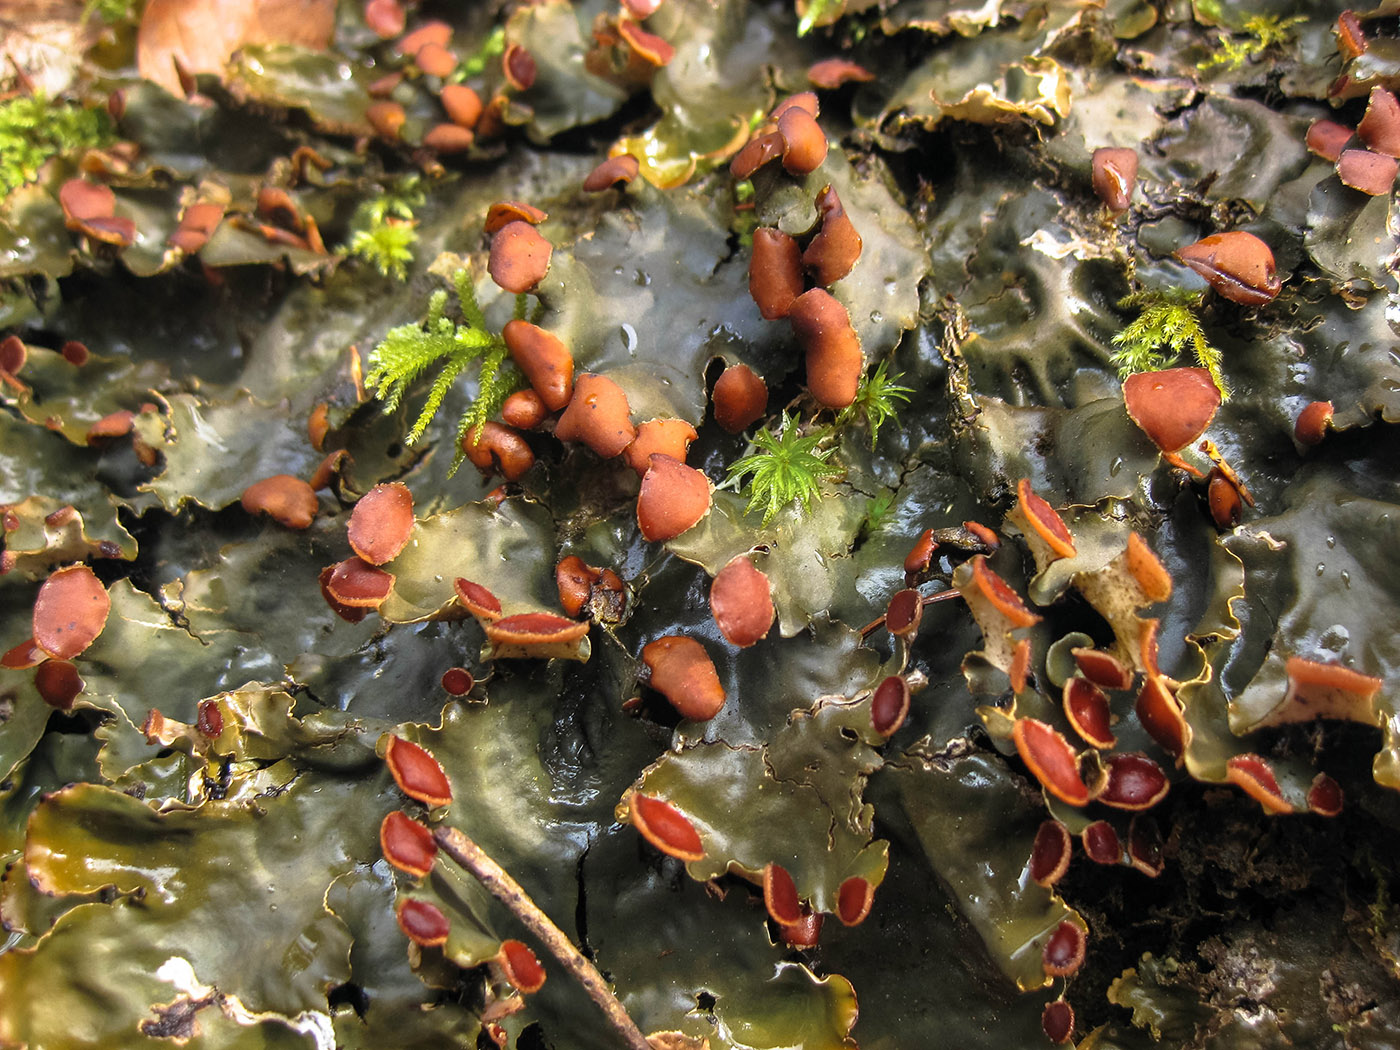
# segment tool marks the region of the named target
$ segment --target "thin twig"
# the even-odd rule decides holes
[[[565,933],[545,915],[518,883],[463,832],[455,828],[442,826],[435,831],[434,838],[444,852],[469,872],[534,934],[584,989],[605,1014],[628,1050],[651,1050],[650,1044],[592,963],[579,952]]]

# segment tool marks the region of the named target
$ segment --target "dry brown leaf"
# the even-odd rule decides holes
[[[222,74],[231,55],[246,44],[290,44],[317,50],[328,47],[334,28],[334,0],[148,0],[138,33],[138,68],[142,76],[157,83],[176,95],[183,94],[176,63],[187,72]]]

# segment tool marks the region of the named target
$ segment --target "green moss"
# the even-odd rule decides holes
[[[364,259],[374,265],[381,275],[400,281],[406,280],[408,266],[413,260],[413,247],[419,238],[413,222],[392,218],[387,218],[354,233],[349,244],[350,254]]]
[[[802,16],[797,29],[798,36],[804,36],[817,26],[830,24],[838,19],[844,11],[846,0],[809,0],[805,11]]]
[[[455,458],[450,473],[455,473],[465,455],[460,442],[467,433],[492,417],[515,386],[515,372],[502,369],[509,351],[498,334],[489,331],[476,299],[470,273],[461,269],[452,278],[462,319],[459,323],[446,316],[448,292],[440,289],[432,294],[425,322],[398,326],[390,330],[371,354],[365,384],[384,404],[385,413],[395,410],[414,383],[433,367],[439,369],[425,403],[406,440],[411,445],[421,439],[455,380],[475,361],[479,361],[479,393],[458,422]],[[517,296],[516,317],[524,318],[527,297]]]
[[[888,420],[896,419],[899,402],[907,404],[913,392],[912,388],[900,384],[901,374],[888,375],[887,362],[882,361],[873,373],[868,373],[861,378],[854,401],[838,414],[836,422],[839,427],[860,421],[869,426],[871,449],[875,447],[881,425]]]
[[[82,18],[84,23],[90,21],[94,16],[109,25],[127,22],[134,22],[139,16],[139,10],[142,5],[142,0],[86,0]]]
[[[110,123],[105,113],[73,103],[52,101],[42,94],[16,97],[0,105],[0,198],[6,197],[17,188],[36,179],[43,164],[54,156],[103,145],[112,139]]]
[[[1218,36],[1218,48],[1196,67],[1203,72],[1222,66],[1228,71],[1238,70],[1247,63],[1263,55],[1268,49],[1285,44],[1291,35],[1291,27],[1306,20],[1305,16],[1294,16],[1285,19],[1275,15],[1259,15],[1247,19],[1242,27],[1243,39],[1236,39],[1237,34],[1222,31]]]
[[[454,73],[451,79],[460,82],[469,77],[480,75],[491,62],[501,56],[505,49],[505,26],[497,26],[477,50],[465,58]]]
[[[746,514],[762,506],[764,511],[763,526],[767,525],[782,508],[795,502],[805,509],[820,498],[820,481],[841,476],[842,468],[828,462],[836,447],[820,447],[832,434],[831,428],[819,428],[803,437],[800,427],[784,411],[776,434],[765,428],[754,434],[753,445],[759,450],[741,458],[728,468],[728,480],[736,483],[748,477],[749,502]]]
[[[1120,308],[1141,308],[1139,316],[1114,337],[1113,363],[1119,367],[1121,378],[1139,372],[1160,370],[1172,366],[1181,354],[1189,350],[1202,367],[1206,368],[1224,400],[1229,397],[1229,386],[1223,375],[1220,351],[1208,342],[1196,312],[1204,295],[1174,288],[1163,292],[1136,292],[1119,301]]]

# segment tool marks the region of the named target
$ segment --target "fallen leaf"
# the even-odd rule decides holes
[[[177,65],[188,73],[222,73],[230,57],[245,44],[290,44],[321,51],[329,44],[334,27],[334,0],[151,0],[146,5],[138,33],[138,67],[140,74],[177,95],[183,94]]]

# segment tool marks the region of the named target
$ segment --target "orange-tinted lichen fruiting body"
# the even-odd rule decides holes
[[[475,678],[468,669],[458,666],[450,668],[441,675],[440,683],[445,692],[453,696],[463,696],[470,692],[475,684]]]
[[[1029,718],[1018,718],[1013,725],[1013,739],[1023,760],[1048,791],[1071,805],[1080,806],[1088,804],[1090,793],[1079,772],[1078,757],[1062,735],[1045,723]]]
[[[749,280],[749,290],[763,318],[773,320],[788,316],[797,297],[802,294],[803,284],[799,247],[795,239],[775,227],[759,227],[754,231]]]
[[[1160,371],[1135,373],[1123,381],[1123,393],[1128,414],[1162,452],[1176,453],[1200,436],[1212,420],[1221,402],[1220,392],[1204,368],[1174,368]]]
[[[1068,830],[1059,821],[1051,819],[1042,823],[1035,837],[1029,862],[1029,872],[1031,880],[1042,886],[1048,887],[1053,885],[1067,872],[1071,856],[1071,840]]]
[[[1103,689],[1125,690],[1131,687],[1133,679],[1132,669],[1112,654],[1100,650],[1084,647],[1070,650],[1080,671],[1086,679]]]
[[[0,340],[0,371],[13,376],[18,374],[23,368],[27,359],[27,348],[25,344],[17,335],[11,334]]]
[[[91,569],[84,565],[76,565],[58,570],[49,576],[41,587],[35,602],[32,623],[35,644],[50,656],[59,659],[71,659],[86,650],[103,631],[112,604],[106,589]]]
[[[34,681],[36,689],[42,698],[49,706],[62,710],[70,710],[73,702],[82,691],[85,684],[75,665],[65,660],[46,660],[35,669]]]
[[[555,428],[555,436],[564,441],[580,441],[604,458],[610,458],[621,453],[636,437],[636,430],[630,419],[630,407],[623,389],[607,376],[584,372],[576,378],[574,393]]]
[[[697,524],[710,510],[711,488],[706,474],[664,454],[653,454],[650,458],[650,466],[643,478],[637,502],[637,520],[644,539],[653,542],[662,542],[674,538]]]
[[[768,399],[768,388],[762,378],[743,363],[727,367],[715,384],[712,394],[715,420],[721,428],[732,434],[741,432],[765,415]]]
[[[1265,811],[1274,814],[1284,814],[1292,812],[1293,808],[1283,795],[1271,766],[1261,756],[1254,754],[1235,755],[1227,760],[1227,780],[1239,787],[1261,804]]]
[[[399,810],[393,810],[383,819],[380,829],[381,850],[385,858],[395,867],[417,878],[426,877],[434,863],[437,851],[437,846],[429,829]]]
[[[483,629],[488,639],[497,646],[529,647],[534,646],[544,647],[578,641],[588,633],[589,626],[587,622],[578,622],[550,613],[535,612],[517,614],[483,622]]]
[[[894,594],[887,605],[885,617],[885,626],[891,635],[912,640],[917,633],[922,618],[923,602],[920,592],[912,588],[904,588]]]
[[[502,404],[501,413],[502,421],[507,425],[520,430],[532,430],[540,426],[549,414],[549,410],[540,396],[534,389],[529,388],[512,392]]]
[[[539,208],[524,202],[512,200],[505,200],[490,204],[483,225],[483,232],[490,237],[513,221],[520,221],[537,226],[548,218],[548,213]]]
[[[470,130],[474,128],[484,108],[477,92],[466,84],[446,84],[440,91],[439,98],[447,115],[452,122],[465,129]]]
[[[452,74],[458,63],[458,57],[456,53],[442,44],[430,41],[417,50],[414,56],[414,62],[422,72],[434,77],[445,78]]]
[[[1081,842],[1089,859],[1098,864],[1115,865],[1120,862],[1122,853],[1121,843],[1116,830],[1108,821],[1101,820],[1090,823],[1081,832]]]
[[[1059,557],[1071,557],[1077,552],[1072,535],[1061,517],[1048,502],[1034,493],[1027,478],[1018,482],[1018,509],[1034,531],[1049,547],[1052,552]]]
[[[405,794],[431,807],[443,806],[451,802],[453,796],[451,786],[441,766],[429,752],[420,746],[396,735],[389,735],[385,751],[385,761],[396,783]]]
[[[1150,815],[1136,812],[1130,820],[1127,850],[1128,861],[1133,868],[1152,878],[1159,876],[1165,868],[1164,845],[1161,831],[1157,823]]]
[[[816,285],[827,287],[848,275],[858,260],[862,250],[862,240],[833,187],[828,185],[817,196],[816,205],[821,215],[820,228],[802,255],[802,264],[811,272]]]
[[[784,943],[791,947],[804,949],[813,947],[818,943],[824,920],[823,914],[809,909],[804,911],[803,917],[796,923],[789,925],[780,925],[779,932]]]
[[[6,651],[0,657],[0,667],[14,670],[34,667],[42,663],[50,657],[30,638]]]
[[[1157,743],[1174,756],[1182,756],[1190,739],[1190,729],[1185,720],[1181,704],[1176,699],[1166,679],[1159,674],[1150,674],[1145,680],[1137,698],[1135,709],[1138,721]]]
[[[1056,928],[1047,941],[1043,951],[1043,969],[1047,975],[1060,977],[1069,976],[1078,971],[1084,960],[1086,949],[1086,937],[1084,931],[1076,924],[1069,920],[1064,920]]]
[[[699,641],[683,636],[673,635],[657,639],[643,648],[642,659],[649,670],[651,686],[666,697],[671,706],[684,718],[701,721],[713,718],[723,708],[725,693],[712,660]]]
[[[1199,274],[1223,297],[1243,305],[1256,306],[1270,302],[1277,296],[1281,288],[1272,251],[1264,241],[1247,231],[1236,230],[1210,235],[1177,251],[1177,258]]]
[[[404,10],[397,0],[369,0],[365,5],[364,15],[365,23],[381,40],[388,40],[400,35],[405,27],[406,15]]]
[[[887,738],[895,733],[902,725],[907,717],[911,701],[911,694],[907,680],[900,675],[892,675],[885,678],[875,689],[871,695],[870,713],[872,729],[881,736]]]
[[[499,472],[507,481],[518,481],[534,466],[535,457],[524,437],[510,426],[488,421],[470,429],[462,437],[462,448],[466,457],[486,476]]]
[[[1074,676],[1066,680],[1063,689],[1063,706],[1067,717],[1075,732],[1088,743],[1099,748],[1112,748],[1116,743],[1116,739],[1110,728],[1112,719],[1108,698],[1102,689],[1085,678]]]
[[[500,619],[503,611],[499,599],[485,586],[463,578],[456,578],[454,582],[454,590],[459,603],[479,619]]]
[[[989,566],[985,555],[978,554],[970,562],[972,569],[972,583],[980,594],[988,600],[999,613],[1007,618],[1013,628],[1028,627],[1040,622],[1042,617],[1026,608],[1019,595]]]
[[[1129,206],[1135,185],[1138,167],[1138,158],[1135,150],[1126,148],[1102,148],[1094,151],[1092,157],[1092,180],[1094,191],[1113,214],[1125,212]]]
[[[1307,802],[1310,812],[1329,817],[1337,816],[1343,808],[1344,797],[1342,789],[1336,780],[1324,773],[1318,773],[1314,779],[1307,794]]]
[[[1364,30],[1356,13],[1350,10],[1345,10],[1339,15],[1335,25],[1338,50],[1344,61],[1350,61],[1369,50]]]
[[[874,887],[869,880],[859,876],[851,876],[842,881],[837,892],[837,918],[846,926],[856,926],[867,917],[873,903]]]
[[[445,46],[452,40],[453,28],[445,22],[438,20],[432,20],[417,26],[398,41],[396,48],[400,54],[413,55],[427,43],[435,43]]]
[[[310,526],[318,510],[318,502],[314,488],[304,480],[289,475],[280,474],[252,483],[241,495],[241,507],[250,514],[265,513],[281,524],[289,528],[301,530]]]
[[[1111,807],[1127,810],[1140,810],[1150,808],[1165,796],[1169,788],[1169,781],[1158,763],[1141,752],[1110,755],[1106,761],[1108,776],[1105,787],[1096,800]]]
[[[763,878],[763,894],[766,908],[771,918],[781,925],[793,925],[801,921],[805,913],[803,904],[792,876],[781,864],[770,863],[764,867]]]
[[[450,922],[440,909],[430,902],[414,899],[404,899],[398,904],[396,916],[399,927],[410,940],[421,947],[436,947],[445,944],[450,931]]]
[[[390,100],[380,100],[370,104],[365,111],[366,119],[379,135],[388,139],[397,139],[406,119],[406,113],[402,105]]]
[[[638,793],[632,796],[629,806],[632,822],[649,842],[659,850],[684,861],[702,860],[705,854],[702,841],[694,826],[686,816],[668,802],[659,798]]]
[[[330,574],[326,581],[326,588],[340,605],[347,605],[362,609],[376,609],[393,591],[393,575],[357,556],[340,561],[330,568]]]
[[[875,74],[861,65],[843,58],[831,58],[815,62],[808,70],[808,80],[815,87],[826,90],[835,90],[849,83],[866,83],[875,80]]]
[[[1305,406],[1298,416],[1295,425],[1295,437],[1301,444],[1309,446],[1320,443],[1331,426],[1334,409],[1331,401],[1314,401]]]
[[[599,570],[590,566],[581,558],[575,555],[569,555],[559,561],[556,567],[555,579],[561,606],[569,616],[576,617],[581,614],[589,598],[593,586],[601,575]]]
[[[368,614],[371,607],[363,605],[351,605],[340,600],[331,588],[331,582],[341,570],[343,563],[322,568],[318,578],[318,583],[324,600],[336,615],[347,622],[359,624]],[[352,560],[363,565],[358,558]]]
[[[515,294],[530,292],[548,272],[553,246],[530,223],[517,220],[508,223],[493,235],[488,263],[488,271],[493,280],[505,291]]]
[[[640,476],[645,476],[651,465],[650,457],[654,454],[663,454],[683,463],[686,458],[689,446],[698,436],[693,426],[679,418],[662,418],[645,421],[638,426],[636,438],[624,451],[624,457],[629,466]]]
[[[1323,159],[1333,163],[1337,161],[1346,145],[1353,135],[1353,130],[1332,120],[1319,119],[1310,126],[1306,134],[1305,141],[1308,150]]]
[[[805,109],[794,106],[785,110],[778,118],[778,132],[782,137],[785,147],[783,153],[783,166],[791,175],[803,175],[814,171],[826,158],[828,147],[827,139],[815,117]]]
[[[534,58],[527,49],[518,43],[513,42],[508,44],[502,57],[502,69],[509,84],[517,91],[528,91],[533,85],[538,75],[538,67]]]
[[[465,152],[473,146],[475,139],[473,132],[454,123],[444,122],[434,126],[425,133],[421,141],[422,146],[444,156]]]
[[[519,940],[508,939],[502,942],[498,961],[507,980],[518,992],[531,995],[542,987],[546,979],[546,972],[543,966],[530,948]]]
[[[1211,516],[1217,527],[1223,530],[1231,529],[1239,524],[1242,516],[1243,502],[1239,488],[1227,475],[1218,468],[1213,468],[1208,476],[1207,485],[1207,502]]]
[[[732,644],[741,648],[752,646],[767,635],[775,618],[769,578],[756,567],[747,555],[740,554],[726,564],[715,577],[710,590],[710,604],[712,615],[722,635]]]
[[[778,103],[770,113],[769,120],[776,123],[785,113],[792,109],[800,109],[814,118],[820,114],[819,99],[813,91],[802,91],[789,96]]]
[[[1137,532],[1130,532],[1125,553],[1126,566],[1146,598],[1153,603],[1165,601],[1172,595],[1172,579],[1158,557]],[[1115,688],[1127,688],[1126,684]]]
[[[1042,1030],[1051,1043],[1058,1045],[1068,1043],[1073,1037],[1075,1025],[1075,1014],[1072,1006],[1066,1000],[1056,1000],[1049,1003],[1043,1008],[1041,1021]]]
[[[629,152],[609,158],[596,166],[584,180],[582,187],[585,192],[598,193],[617,185],[627,185],[637,177],[640,167],[638,158]]]
[[[507,322],[502,331],[502,338],[515,362],[550,411],[559,411],[568,404],[573,394],[574,362],[569,349],[558,336],[527,321],[517,319]]]
[[[1383,87],[1374,87],[1371,92],[1366,111],[1357,129],[1357,134],[1372,151],[1394,158],[1400,157],[1400,103],[1392,92]]]
[[[825,289],[813,289],[804,293],[794,301],[789,317],[797,340],[806,352],[806,378],[809,391],[818,402],[828,408],[843,408],[854,402],[863,368],[861,345],[845,307]]]
[[[668,65],[675,56],[675,48],[661,37],[643,30],[637,23],[629,20],[621,20],[618,25],[619,34],[634,54],[643,59],[652,66],[657,68]]]
[[[414,526],[414,507],[412,493],[401,481],[376,485],[357,502],[352,512],[347,532],[351,547],[362,559],[371,564],[382,565],[396,557],[407,544]]]
[[[730,165],[730,173],[737,179],[747,179],[762,166],[782,156],[785,146],[785,140],[776,130],[757,136],[749,141],[734,157]]]
[[[1343,184],[1369,196],[1383,196],[1390,193],[1400,167],[1395,158],[1382,153],[1364,149],[1345,149],[1337,161],[1337,174]]]

